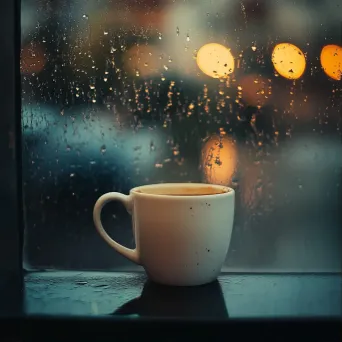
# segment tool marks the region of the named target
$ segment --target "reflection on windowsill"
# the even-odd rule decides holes
[[[204,318],[207,319],[224,319],[228,318],[228,314],[221,288],[218,281],[206,285],[195,287],[174,287],[159,285],[147,280],[144,286],[142,293],[140,297],[126,303],[113,313],[115,315],[137,315],[142,317],[176,318],[187,319],[185,318],[198,319]]]

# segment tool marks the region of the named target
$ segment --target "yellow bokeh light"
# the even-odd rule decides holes
[[[235,145],[231,138],[224,136],[220,138],[218,135],[214,135],[206,141],[202,149],[202,167],[204,179],[206,183],[215,184],[228,185],[235,171],[237,159],[237,154],[236,150]]]
[[[197,64],[201,71],[205,74],[213,78],[225,78],[234,71],[234,58],[229,49],[222,45],[215,43],[211,43],[205,45],[200,48],[197,54]]]
[[[282,77],[293,80],[298,79],[302,76],[305,70],[306,64],[304,53],[296,46],[292,44],[288,43],[282,43],[277,45],[276,45],[272,53],[272,61],[275,69]]]
[[[329,77],[335,80],[341,80],[342,68],[342,47],[341,47],[337,45],[328,45],[324,47],[323,46],[320,57],[321,64],[324,71]]]

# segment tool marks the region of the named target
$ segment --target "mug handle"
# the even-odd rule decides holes
[[[135,263],[140,265],[140,258],[139,254],[136,249],[130,249],[121,245],[111,238],[107,233],[103,227],[101,220],[101,213],[102,209],[108,202],[113,201],[118,201],[122,203],[125,207],[129,214],[132,214],[132,197],[116,192],[111,192],[103,195],[96,201],[93,212],[93,218],[95,226],[98,232],[105,241],[113,248],[119,253],[128,259]]]

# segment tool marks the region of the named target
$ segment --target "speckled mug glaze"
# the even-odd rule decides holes
[[[142,186],[132,189],[129,196],[119,193],[107,193],[100,197],[96,202],[93,213],[95,227],[106,242],[118,252],[130,260],[143,266],[151,280],[165,285],[186,286],[192,286],[205,284],[214,281],[219,274],[227,253],[231,238],[234,216],[235,194],[233,189],[223,186],[207,184],[181,183],[172,183]],[[133,227],[136,243],[136,250],[129,249],[119,244],[110,237],[103,228],[101,221],[101,211],[104,205],[112,200],[122,202],[132,217]]]

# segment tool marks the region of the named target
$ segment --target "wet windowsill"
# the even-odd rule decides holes
[[[233,274],[222,273],[217,282],[205,286],[194,288],[173,288],[156,285],[148,281],[144,273],[138,272],[132,273],[72,272],[56,272],[50,271],[29,273],[25,276],[24,291],[24,310],[27,315],[77,316],[114,316],[151,318],[156,317],[172,318],[209,319],[221,320],[228,318],[259,318],[342,317],[342,311],[341,274]]]
[[[266,340],[281,340],[340,341],[340,323],[342,312],[341,274],[298,274],[222,273],[217,282],[206,286],[190,288],[174,288],[159,286],[148,282],[143,272],[55,272],[28,272],[23,279],[17,274],[0,273],[0,323],[2,323],[2,337],[7,336],[12,339],[37,341],[42,338],[52,341],[61,341],[71,334],[75,341],[93,341],[98,339],[112,341],[114,333],[117,339],[130,341],[145,337],[151,341],[173,340],[186,341],[197,339],[226,339],[227,333],[232,339],[249,340],[256,338]]]

